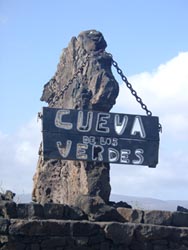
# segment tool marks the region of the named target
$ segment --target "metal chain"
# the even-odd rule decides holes
[[[62,88],[59,93],[54,96],[56,97],[52,97],[52,101],[53,100],[51,103],[52,106],[54,106],[54,104],[61,98],[59,97],[63,97],[64,93],[69,87],[73,82],[73,80],[77,78],[79,74],[83,72],[83,70],[87,63],[89,59],[89,54],[86,54],[86,58],[85,60],[80,67],[74,74],[70,80],[69,79],[68,83],[63,86],[63,90]],[[54,81],[52,84],[54,85]]]
[[[112,58],[112,64],[116,69],[118,73],[121,77],[123,81],[124,81],[126,85],[129,89],[130,90],[132,95],[136,98],[137,102],[141,105],[142,109],[145,110],[145,111],[147,115],[148,116],[152,116],[152,113],[143,102],[141,98],[139,97],[137,93],[133,88],[131,84],[132,83],[129,83],[126,77],[123,73],[121,69],[119,67],[117,62],[115,61],[110,53],[107,54]]]
[[[117,72],[121,77],[124,82],[131,92],[131,93],[136,99],[136,101],[140,104],[142,109],[146,111],[147,116],[152,116],[152,112],[147,108],[146,104],[143,103],[142,99],[138,96],[137,92],[133,89],[131,82],[130,84],[126,77],[123,73],[121,69],[119,68],[118,64],[113,58],[112,54],[108,53],[106,54],[109,55],[112,59],[112,65],[116,68]],[[160,132],[162,132],[162,126],[159,122],[158,127]]]

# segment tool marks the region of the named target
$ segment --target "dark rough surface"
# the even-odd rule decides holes
[[[16,218],[17,216],[17,214],[16,203],[12,201],[2,200],[0,202],[0,219],[1,217],[4,218]]]
[[[73,37],[70,42],[67,48],[64,49],[59,62],[56,73],[49,82],[45,84],[41,100],[47,102],[49,107],[53,107],[73,109],[88,109],[107,112],[111,109],[115,102],[119,89],[118,84],[112,74],[111,69],[112,59],[108,54],[104,53],[107,45],[102,34],[94,30],[81,32],[78,37]],[[54,160],[42,161],[41,148],[39,151],[39,158],[37,168],[34,177],[33,200],[43,204],[47,202],[61,203],[71,205],[75,205],[76,197],[80,195],[100,196],[106,202],[108,202],[111,190],[109,176],[109,164],[72,161],[66,161]],[[77,70],[83,65],[83,62],[86,62],[81,73],[68,84]],[[90,57],[86,60],[88,53]]]
[[[188,228],[183,227],[179,228],[168,226],[163,226],[147,224],[133,223],[103,222],[76,221],[66,220],[26,220],[14,219],[7,221],[0,219],[0,250],[13,250],[17,249],[22,250],[82,250],[86,249],[101,250],[188,250]]]
[[[115,202],[110,201],[108,204],[109,205],[114,207],[115,208],[120,208],[118,207],[125,208],[132,208],[132,206],[127,203],[123,201]]]
[[[134,232],[135,226],[134,224],[124,224],[113,222],[115,223],[111,223],[107,225],[106,224],[105,230],[106,236],[107,238],[112,240],[115,245],[122,244],[129,245],[132,240]]]
[[[188,213],[180,212],[174,212],[173,214],[172,221],[172,225],[175,226],[180,227],[184,227],[182,226],[188,227]]]
[[[167,226],[172,224],[172,213],[167,211],[163,211],[154,210],[150,211],[145,211],[144,214],[144,223],[149,224],[163,225],[167,225]]]
[[[13,201],[13,199],[15,195],[16,194],[9,190],[6,190],[5,193],[1,193],[0,191],[0,201],[4,200],[9,201]]]
[[[48,204],[44,204],[44,218],[47,219],[67,219],[78,220],[82,220],[87,219],[87,216],[80,208],[66,205],[60,204],[46,203]]]
[[[9,220],[7,219],[0,219],[0,234],[6,234],[8,232]]]
[[[188,236],[187,213],[179,212],[157,211],[158,210],[149,211],[139,210],[122,207],[113,207],[105,204],[103,200],[99,197],[81,196],[78,200],[83,210],[77,207],[60,204],[47,203],[43,205],[33,203],[25,204],[15,204],[16,216],[14,219],[15,213],[5,213],[3,218],[0,218],[0,250],[82,250],[86,249],[101,250],[188,250]]]
[[[123,217],[125,222],[139,223],[143,223],[143,221],[144,211],[135,209],[131,209],[122,207],[118,207],[117,210],[119,214]]]
[[[30,204],[26,203],[21,203],[23,204],[17,204],[17,210],[18,218],[23,218],[21,219],[28,218],[36,219],[39,218],[43,218],[44,214],[43,208],[40,204],[28,203]]]
[[[177,206],[177,211],[180,212],[184,212],[188,213],[188,209],[184,207],[180,206]]]
[[[114,206],[107,205],[100,196],[92,197],[88,195],[82,195],[77,198],[76,202],[78,206],[71,206],[64,204],[46,203],[43,205],[36,203],[27,203],[17,204],[13,202],[0,201],[0,219],[15,219],[36,220],[34,219],[45,220],[53,219],[58,220],[73,220],[104,221],[108,221],[137,223],[168,226],[181,227],[188,227],[188,213],[182,212],[176,212],[153,210],[146,210],[132,209],[118,206],[116,209]]]
[[[124,221],[124,219],[122,217],[114,207],[112,206],[107,205],[101,198],[102,197],[98,196],[93,197],[85,195],[86,196],[79,196],[76,201],[77,205],[88,215],[88,219],[91,221],[113,221],[111,220],[118,221]]]

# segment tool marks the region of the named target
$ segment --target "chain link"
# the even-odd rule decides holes
[[[146,104],[144,104],[142,100],[138,95],[137,93],[133,88],[131,83],[129,83],[126,77],[123,73],[121,69],[119,68],[118,64],[113,58],[112,54],[106,52],[104,52],[112,58],[112,65],[116,68],[117,72],[121,77],[123,81],[124,81],[126,85],[129,89],[134,97],[135,97],[137,101],[141,106],[142,109],[146,111],[147,116],[152,116],[152,112],[147,108]],[[159,131],[162,132],[162,126],[159,122],[158,127]]]
[[[123,73],[121,69],[119,67],[117,62],[115,61],[110,53],[107,54],[112,58],[112,65],[116,68],[117,72],[121,77],[123,81],[124,81],[126,85],[129,89],[134,97],[135,97],[137,101],[141,106],[144,111],[145,109],[145,111],[147,115],[148,116],[152,116],[152,112],[147,108],[146,104],[144,104],[142,100],[138,95],[137,93],[133,88],[131,83],[129,83],[126,77]]]
[[[68,81],[69,82],[62,87],[64,88],[60,90],[58,94],[56,94],[54,98],[53,96],[52,99],[51,105],[54,106],[54,104],[61,98],[59,97],[63,97],[64,93],[69,87],[73,82],[73,80],[77,78],[79,74],[81,74],[82,73],[84,68],[89,60],[89,54],[86,54],[86,58],[85,60],[77,71],[73,74],[72,78]],[[52,84],[54,85],[54,81]],[[55,86],[51,86],[49,87],[53,87]]]
[[[43,117],[42,112],[38,112],[37,117],[37,123],[39,120],[40,119],[44,118]]]

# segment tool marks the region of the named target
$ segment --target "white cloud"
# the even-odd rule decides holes
[[[129,81],[133,84],[133,88],[135,88],[138,93],[145,103],[148,104],[148,108],[152,109],[156,114],[156,111],[161,113],[165,112],[166,114],[166,109],[168,109],[168,113],[174,113],[174,111],[179,112],[182,107],[185,112],[187,102],[188,88],[188,73],[187,69],[188,59],[188,52],[180,53],[180,54],[165,64],[161,65],[154,71],[152,73],[146,72],[136,75],[129,77]],[[123,108],[129,108],[133,105],[135,111],[137,106],[134,105],[134,102],[136,102],[127,88],[125,84],[121,84],[119,96],[117,100],[117,106]]]
[[[187,111],[188,103],[188,73],[187,69],[188,61],[188,52],[180,53],[181,54],[164,64],[159,66],[156,70],[151,73],[147,72],[138,75],[132,76],[129,79],[133,86],[144,102],[153,113],[153,115],[159,116],[163,129],[163,133],[160,135],[161,139],[160,146],[159,163],[156,169],[151,169],[140,166],[141,167],[127,166],[113,166],[112,164],[111,170],[112,192],[129,195],[150,196],[155,198],[174,199],[187,199],[188,187],[188,159],[187,155],[188,149],[188,115]],[[120,93],[117,102],[115,109],[114,107],[115,112],[130,113],[137,113],[145,115],[129,92],[123,83],[120,88]]]
[[[17,131],[14,134],[6,135],[0,132],[0,145],[4,145],[0,149],[0,166],[1,170],[0,181],[3,189],[9,189],[17,193],[27,193],[32,191],[32,178],[34,174],[36,167],[38,155],[38,150],[41,138],[40,133],[40,125],[34,117],[31,121],[30,121]]]

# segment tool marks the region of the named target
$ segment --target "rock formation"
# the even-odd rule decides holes
[[[70,42],[67,48],[64,49],[59,62],[56,73],[49,82],[45,84],[41,100],[47,102],[50,107],[54,107],[72,109],[87,109],[108,112],[114,104],[119,90],[118,84],[113,76],[111,69],[112,57],[104,51],[107,45],[102,34],[94,29],[80,33],[78,37],[73,37]],[[38,163],[34,179],[34,185],[32,197],[34,201],[41,203],[50,203],[50,202],[74,205],[79,196],[85,195],[92,196],[99,196],[106,203],[108,202],[111,189],[109,179],[109,164],[105,163],[86,162],[76,161],[50,160],[42,160],[42,151],[40,146]]]
[[[8,190],[7,189],[5,193],[1,193],[0,191],[0,201],[13,201],[13,199],[15,195],[15,193],[11,192],[13,191]]]

